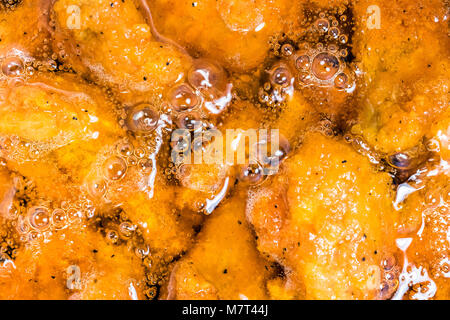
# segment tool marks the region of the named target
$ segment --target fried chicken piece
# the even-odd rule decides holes
[[[448,15],[448,9],[442,0],[422,2],[398,1],[393,2],[369,1],[356,1],[354,10],[357,29],[354,35],[354,54],[361,63],[360,68],[364,73],[359,102],[359,123],[352,128],[352,132],[361,136],[378,151],[390,154],[410,149],[421,143],[423,138],[429,138],[429,130],[440,118],[449,106],[449,54],[450,43],[447,32],[448,26],[445,16]],[[369,7],[376,5],[380,10],[381,27],[377,30],[375,22],[377,11],[370,11]]]
[[[83,299],[87,300],[108,299],[136,299],[144,297],[142,293],[145,283],[144,270],[139,259],[124,246],[117,246],[107,242],[100,233],[82,227],[72,228],[58,232],[47,242],[33,243],[29,246],[20,248],[17,258],[13,261],[8,261],[9,270],[5,270],[5,261],[0,269],[0,283],[2,287],[0,299]]]
[[[110,105],[105,102],[101,92],[94,90],[90,87],[81,83],[74,76],[54,76],[50,74],[33,77],[27,81],[14,86],[9,83],[3,85],[3,97],[0,122],[0,135],[5,136],[14,136],[31,143],[51,143],[55,146],[49,147],[49,150],[63,146],[74,140],[92,140],[97,138],[100,132],[112,133],[107,131],[119,130]]]
[[[284,268],[287,276],[286,291],[297,298],[316,299],[373,299],[385,297],[381,291],[381,263],[384,257],[392,254],[393,241],[391,232],[396,215],[391,206],[392,195],[391,178],[386,174],[376,172],[367,161],[342,142],[327,138],[318,133],[309,133],[296,153],[286,159],[279,174],[260,186],[251,189],[247,206],[247,218],[254,227],[258,238],[258,248],[262,254],[280,263]]]
[[[177,0],[160,0],[156,1],[147,1],[152,9],[156,27],[163,34],[188,48],[194,55],[198,53],[204,56],[217,61],[232,70],[241,71],[255,68],[263,62],[270,48],[269,38],[274,34],[283,31],[293,30],[302,18],[303,13],[300,9],[301,2],[297,3],[281,0],[272,1],[260,0],[252,1],[216,0],[203,0],[192,2]]]
[[[449,278],[450,256],[449,234],[450,216],[449,208],[450,204],[450,188],[448,184],[450,173],[447,162],[423,170],[420,188],[408,196],[405,201],[399,204],[401,208],[401,223],[399,227],[398,237],[407,244],[404,257],[405,261],[399,281],[399,288],[395,298],[400,299],[450,299],[450,282]]]
[[[175,185],[170,185],[159,162],[152,162],[142,158],[137,165],[122,157],[113,154],[105,163],[115,163],[109,166],[119,179],[115,180],[107,179],[101,175],[102,171],[92,180],[87,180],[86,185],[90,190],[97,217],[107,221],[116,221],[119,215],[121,219],[125,219],[126,226],[113,222],[109,229],[113,230],[111,236],[115,238],[124,231],[129,234],[128,244],[142,261],[146,268],[148,282],[151,287],[144,294],[149,298],[155,298],[158,294],[157,286],[163,285],[168,279],[173,262],[190,249],[193,244],[196,231],[201,224],[204,216],[187,208],[177,208],[175,201],[177,197]],[[141,166],[142,159],[146,161],[145,166]],[[99,159],[106,159],[102,155]],[[98,162],[93,168],[97,168]],[[117,211],[121,211],[118,216]]]
[[[131,194],[127,197],[122,199],[123,203],[122,207],[126,214],[133,223],[137,224],[142,231],[142,235],[149,249],[161,252],[171,260],[189,248],[192,244],[195,231],[194,228],[202,223],[202,216],[190,211],[180,211],[174,205],[173,200],[175,197],[174,188],[169,186],[164,185],[163,177],[157,177],[153,196],[150,199],[146,194],[137,192]]]
[[[212,214],[205,223],[197,239],[196,245],[177,263],[172,272],[168,286],[168,299],[257,299],[267,299],[265,283],[270,274],[270,265],[260,257],[255,245],[253,234],[250,227],[245,220],[245,189],[240,189],[225,203]]]
[[[124,246],[122,240],[116,247],[117,239],[111,235],[119,235],[120,226],[111,226],[107,230],[103,227],[106,223],[96,225],[97,219],[105,219],[102,215],[103,207],[89,199],[81,199],[82,191],[78,188],[72,197],[53,199],[48,196],[48,192],[41,193],[42,188],[37,188],[33,182],[15,173],[5,173],[5,194],[2,200],[2,214],[0,220],[0,238],[2,249],[0,277],[3,284],[9,287],[11,291],[5,290],[2,299],[65,299],[69,297],[69,292],[66,288],[63,272],[70,266],[75,264],[87,273],[87,278],[83,280],[79,289],[69,298],[96,299],[117,299],[132,298],[127,295],[133,293],[133,298],[141,293],[136,293],[138,282],[131,283],[131,275],[139,275],[135,266],[130,268],[134,273],[130,273],[130,282],[126,277],[132,260],[138,261],[140,266],[142,259],[135,256],[133,245]],[[138,280],[142,283],[143,273],[142,269]],[[98,255],[91,255],[98,252],[103,252]],[[71,272],[77,271],[72,268]]]
[[[60,75],[39,72],[14,84],[7,80],[2,81],[2,96],[0,122],[0,156],[6,160],[8,168],[33,180],[47,197],[55,199],[68,198],[72,192],[71,187],[82,183],[92,162],[96,159],[97,153],[102,146],[110,144],[124,134],[117,122],[112,105],[101,91],[82,82],[76,76],[67,74]],[[61,188],[53,188],[56,184]]]
[[[135,259],[147,266],[146,276],[152,287],[144,292],[147,297],[154,297],[156,293],[154,285],[161,283],[167,275],[170,262],[189,248],[192,243],[194,227],[201,223],[201,216],[188,213],[180,213],[170,206],[170,202],[174,195],[173,188],[164,185],[159,175],[151,185],[153,194],[142,188],[142,180],[151,180],[151,174],[147,171],[131,167],[126,170],[119,184],[107,183],[106,190],[86,190],[79,186],[73,198],[63,198],[64,201],[54,201],[46,198],[48,193],[41,194],[39,189],[27,184],[17,192],[14,201],[15,216],[8,217],[9,221],[5,228],[11,232],[18,231],[21,243],[30,243],[56,241],[53,234],[61,235],[59,230],[78,230],[80,225],[95,226],[97,235],[105,234],[109,244],[117,244],[110,249],[112,259],[118,249],[126,246]],[[75,292],[70,298],[97,298],[92,294],[101,294],[106,298],[123,299],[124,295],[109,296],[109,290],[116,290],[108,285],[111,283],[107,280],[104,284],[95,282],[87,284],[85,292]],[[129,256],[117,265],[99,270],[109,277],[121,276],[115,273],[122,268],[121,264],[129,265]],[[137,283],[127,283],[126,289],[135,297],[140,293],[134,293]],[[66,235],[71,241],[78,236],[71,233]],[[99,240],[81,239],[95,245]],[[44,261],[53,258],[41,257]],[[101,285],[101,290],[96,287]]]
[[[152,26],[146,23],[144,16],[138,9],[137,2],[131,0],[114,2],[102,0],[91,1],[85,0],[74,1],[62,0],[55,1],[44,1],[49,8],[49,19],[55,23],[53,33],[54,41],[53,46],[55,52],[59,53],[63,61],[67,61],[74,70],[105,85],[115,88],[117,93],[130,101],[138,101],[150,92],[161,93],[161,89],[171,87],[181,77],[185,74],[190,65],[190,57],[175,47],[171,42],[165,43],[156,38]],[[69,22],[76,23],[79,20],[79,25],[72,26]],[[70,11],[70,6],[75,9]]]
[[[135,127],[125,122],[129,135],[118,123],[113,104],[109,102],[109,98],[100,90],[85,84],[74,75],[56,75],[44,73],[38,73],[12,87],[5,87],[4,111],[0,117],[0,134],[2,135],[1,154],[6,160],[8,168],[25,177],[32,182],[34,193],[29,189],[24,193],[29,205],[24,209],[25,213],[34,205],[39,206],[43,203],[50,202],[52,208],[59,208],[68,204],[76,207],[74,214],[80,211],[83,218],[92,214],[101,216],[111,206],[119,206],[123,204],[133,223],[140,227],[146,244],[153,250],[158,251],[164,258],[161,263],[166,263],[188,248],[192,240],[193,226],[201,223],[189,213],[187,218],[181,217],[169,204],[174,195],[173,189],[164,185],[160,176],[154,181],[156,174],[161,169],[156,167],[156,158],[162,140],[159,119],[153,127]],[[88,209],[79,204],[89,202]]]

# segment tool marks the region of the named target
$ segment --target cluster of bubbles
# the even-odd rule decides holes
[[[54,70],[54,61],[50,60],[45,62],[34,60],[29,56],[25,53],[17,49],[14,49],[0,57],[0,81],[6,81],[9,85],[13,85],[22,81],[30,77],[38,70]]]
[[[89,177],[86,190],[81,190],[79,197],[72,201],[67,201],[57,205],[45,203],[35,205],[29,208],[18,203],[14,205],[13,213],[10,218],[20,236],[20,240],[27,243],[32,243],[36,240],[43,239],[48,239],[55,231],[64,229],[75,223],[81,223],[87,219],[92,219],[95,215],[96,208],[95,204],[99,201],[104,201],[108,196],[108,192],[111,188],[114,190],[121,188],[121,181],[134,170],[147,175],[153,169],[153,164],[149,159],[149,154],[154,150],[150,147],[142,147],[133,145],[128,139],[120,140],[105,152],[100,152],[101,156],[94,166],[95,175]],[[118,229],[126,236],[128,234],[127,229],[134,229],[125,224]],[[107,234],[107,238],[112,241],[116,238],[113,231],[111,234]]]
[[[353,74],[349,71],[345,62],[342,58],[347,55],[346,49],[341,50],[339,51],[337,46],[333,45],[330,45],[326,47],[320,43],[313,47],[309,48],[305,47],[301,50],[297,51],[295,56],[292,57],[292,61],[295,65],[297,72],[297,82],[299,86],[304,87],[308,86],[333,87],[339,90],[346,90],[348,91],[353,88],[354,84]]]
[[[121,182],[131,171],[135,171],[148,174],[152,170],[153,165],[149,158],[149,148],[137,146],[134,146],[127,138],[119,141],[109,150],[104,153],[94,166],[93,172],[91,173],[87,187],[88,194],[95,199],[108,198],[108,191],[112,191],[117,190],[120,186]]]
[[[339,21],[333,16],[327,17],[325,13],[320,13],[318,18],[314,21],[312,31],[317,34],[316,39],[321,39],[322,41],[312,43],[305,39],[301,39],[297,42],[284,39],[284,43],[276,46],[276,53],[278,60],[267,72],[269,76],[267,81],[263,84],[258,93],[259,101],[264,104],[270,106],[282,103],[288,95],[292,94],[293,88],[318,87],[330,87],[340,91],[352,92],[355,86],[355,77],[354,73],[345,61],[349,54],[348,49],[348,36],[344,33],[340,27],[347,19],[346,15],[341,15]]]
[[[334,44],[324,45],[323,43],[319,43],[314,46],[305,43],[296,51],[291,44],[287,43],[282,46],[282,54],[288,63],[295,72],[296,78],[296,84],[301,87],[311,86],[328,87],[333,87],[339,90],[350,90],[354,85],[354,77],[352,73],[349,69],[344,59],[348,54],[347,48],[339,50],[338,46]]]
[[[40,242],[50,241],[51,236],[61,230],[91,221],[91,225],[95,225],[95,208],[93,202],[87,198],[80,196],[80,199],[76,201],[64,202],[55,207],[46,202],[27,208],[21,208],[22,212],[17,215],[12,224],[17,230],[19,237],[19,241],[23,243],[26,247],[32,248]],[[98,229],[104,234],[105,240],[113,245],[127,245],[130,249],[134,249],[135,255],[139,258],[143,260],[143,264],[149,269],[147,282],[148,288],[145,293],[150,300],[157,295],[157,286],[163,277],[167,276],[167,270],[149,260],[154,259],[148,246],[143,242],[137,225],[132,223],[123,213],[117,218],[110,221],[103,221],[104,226]],[[3,243],[0,254],[0,262],[6,262],[17,256],[16,249],[10,249],[18,246],[10,239]],[[104,218],[96,217],[104,220],[109,218]]]
[[[282,48],[282,54],[286,56],[292,57],[294,66],[298,71],[297,79],[300,86],[312,86],[333,87],[339,90],[351,91],[354,87],[355,83],[354,75],[348,66],[345,61],[349,54],[348,36],[342,29],[348,24],[346,15],[340,15],[337,19],[334,15],[328,16],[322,11],[311,27],[316,30],[323,41],[318,43],[314,46],[305,43],[301,45],[294,55],[290,55]]]
[[[381,299],[390,299],[397,290],[399,283],[398,278],[401,271],[401,268],[395,256],[393,255],[389,255],[384,258],[381,262],[381,266],[382,274],[380,289]]]
[[[108,242],[115,245],[120,245],[124,244],[130,246],[130,248],[136,247],[136,243],[142,240],[140,237],[140,233],[137,225],[132,223],[128,218],[125,212],[119,207],[115,208],[110,208],[106,214],[99,216],[95,219],[93,224],[99,232],[103,234]]]
[[[182,117],[178,118],[176,123],[177,127],[184,130],[180,135],[172,137],[171,146],[172,163],[173,163],[177,166],[177,170],[181,168],[183,163],[195,163],[195,157],[202,159],[203,155],[207,155],[213,138],[213,133],[216,127],[210,122],[197,113],[193,112],[194,113],[184,114]]]
[[[9,136],[4,136],[0,137],[0,145],[2,156],[8,159],[18,163],[23,163],[29,161],[35,161],[44,156],[59,146],[64,146],[69,140],[70,142],[70,137],[66,136],[60,136],[43,141],[32,141],[13,135]]]
[[[169,92],[167,98],[170,108],[174,113],[176,119],[188,117],[191,118],[190,113],[200,114],[204,116],[213,116],[222,113],[228,106],[232,99],[232,84],[228,82],[228,78],[224,69],[220,66],[207,60],[202,59],[194,60],[192,68],[189,70],[186,81],[173,87]]]
[[[170,119],[166,114],[165,104],[156,98],[149,102],[142,102],[130,107],[126,107],[118,110],[119,116],[119,123],[124,130],[128,132],[128,138],[118,141],[112,151],[106,152],[112,155],[110,158],[102,159],[103,163],[99,163],[99,167],[111,167],[107,176],[114,176],[114,171],[119,172],[117,179],[112,179],[106,178],[106,181],[118,181],[125,177],[127,168],[130,168],[143,174],[148,174],[153,166],[152,162],[150,158],[154,158],[161,148],[164,131],[170,123]],[[107,182],[102,182],[102,186],[107,185]],[[102,176],[100,173],[95,175]],[[105,180],[97,178],[96,180]]]
[[[337,135],[337,131],[336,124],[330,119],[327,117],[323,117],[316,125],[312,126],[310,130],[319,132],[325,136],[330,137],[336,136]]]
[[[259,90],[258,95],[259,102],[269,107],[281,105],[285,101],[286,97],[292,95],[294,90],[294,85],[295,77],[293,72],[291,68],[287,63],[281,61],[273,65],[271,69],[266,71],[268,76],[268,79]]]
[[[1,9],[12,10],[23,1],[21,0],[4,0],[0,1],[0,7]]]
[[[210,142],[206,136],[209,129],[214,129],[214,125],[209,120],[210,117],[214,117],[224,112],[230,103],[232,98],[231,90],[233,86],[228,81],[227,75],[224,69],[220,66],[210,61],[202,59],[194,60],[192,68],[188,72],[186,81],[173,87],[169,92],[167,98],[168,106],[172,113],[174,122],[177,128],[189,131],[189,136],[180,136],[180,140],[171,142],[172,154],[175,152],[180,156],[174,163],[183,163],[186,156],[192,156],[196,152],[203,152]],[[179,166],[171,171],[177,171],[182,167]]]
[[[42,60],[36,60],[31,57],[25,53],[17,49],[14,49],[0,57],[0,80],[7,80],[11,82],[18,81],[26,79],[30,77],[37,71],[53,71],[58,70],[58,65],[56,61],[57,56],[48,57]]]
[[[134,148],[124,140],[116,145],[117,150],[116,155],[112,154],[104,159],[101,169],[101,175],[88,186],[88,190],[74,190],[74,193],[78,192],[79,194],[76,198],[58,203],[42,200],[32,201],[37,204],[27,204],[29,200],[22,202],[20,197],[15,200],[9,214],[8,219],[18,232],[20,240],[28,245],[32,245],[40,241],[46,241],[59,230],[69,228],[74,225],[84,225],[98,216],[97,213],[99,200],[107,195],[108,187],[112,184],[122,180],[127,174],[130,167],[141,165],[147,171],[149,164],[141,160],[145,157],[145,151],[138,148]],[[110,228],[104,232],[106,239],[112,243],[117,243],[119,239],[130,239],[138,227],[127,220],[123,219],[117,228]],[[32,186],[18,187],[24,190],[26,197],[32,192]]]
[[[450,221],[450,189],[448,186],[443,188],[439,197],[435,192],[431,197],[428,193],[425,198],[432,203],[427,209],[423,216],[425,216],[424,223],[429,230],[428,232],[436,233],[436,239],[434,242],[436,253],[435,258],[428,262],[430,266],[430,273],[433,278],[446,278],[450,277],[449,237],[448,228]],[[435,230],[440,230],[438,235]]]
[[[272,135],[268,135],[264,137],[260,137],[259,141],[252,148],[252,153],[249,157],[254,161],[249,161],[249,164],[241,166],[238,176],[238,179],[245,184],[251,185],[253,186],[262,184],[268,177],[277,173],[280,169],[281,162],[287,157],[291,149],[289,142],[285,137],[279,135],[277,144],[275,148],[272,147]]]
[[[156,297],[158,286],[163,278],[167,276],[167,269],[165,265],[153,260],[157,259],[143,240],[138,226],[134,224],[128,219],[123,211],[118,217],[110,216],[101,216],[95,215],[95,207],[93,201],[84,196],[80,196],[79,200],[63,202],[55,207],[46,202],[28,208],[22,207],[20,212],[12,222],[19,235],[19,246],[22,242],[26,247],[33,248],[42,242],[50,241],[52,235],[56,234],[58,231],[82,224],[95,226],[97,221],[102,221],[101,225],[98,229],[104,236],[106,241],[113,245],[126,245],[130,250],[134,250],[135,255],[143,261],[143,265],[149,270],[147,282],[148,288],[145,293],[150,300]],[[0,253],[0,262],[7,261],[14,258],[17,254],[12,248],[17,248],[18,244],[12,243],[12,239],[2,244],[2,250]],[[165,258],[172,260],[173,257]]]
[[[29,207],[22,207],[16,208],[16,216],[12,223],[15,227],[20,237],[21,241],[28,244],[32,244],[39,240],[47,241],[56,231],[65,229],[74,224],[80,224],[86,219],[92,218],[95,213],[95,208],[93,202],[86,198],[81,197],[76,201],[70,202],[63,202],[56,206],[46,203],[39,204]]]

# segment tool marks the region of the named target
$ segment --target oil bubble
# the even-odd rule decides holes
[[[114,230],[108,230],[106,233],[106,239],[112,243],[114,244],[118,242],[119,238],[119,234]]]
[[[80,210],[76,208],[70,208],[67,212],[67,216],[69,221],[71,222],[78,223],[82,221],[83,217],[83,212]]]
[[[269,166],[277,166],[280,162],[282,160],[287,156],[290,151],[290,145],[288,140],[284,136],[280,136],[276,144],[272,145],[271,139],[266,139],[269,141],[265,141],[258,143],[257,153],[257,158],[261,164]]]
[[[140,104],[133,108],[129,114],[127,118],[127,125],[129,129],[135,132],[143,134],[152,132],[157,126],[159,118],[159,116],[152,108],[149,104]]]
[[[169,93],[169,101],[171,105],[175,111],[180,112],[194,109],[196,107],[200,104],[200,98],[195,92],[193,88],[187,84],[183,83],[173,88]]]
[[[103,165],[104,173],[105,177],[109,180],[115,181],[120,180],[124,177],[127,171],[127,166],[126,162],[122,157],[114,156],[105,161]]]
[[[321,80],[329,80],[338,72],[339,68],[339,60],[333,55],[325,52],[321,52],[315,57],[313,61],[311,70],[316,77]]]
[[[404,153],[395,153],[397,154],[390,155],[387,160],[390,166],[395,168],[404,170],[412,168],[413,162],[411,158],[408,154]]]
[[[19,57],[8,57],[3,60],[1,67],[2,71],[4,75],[12,77],[21,75],[22,74],[24,69],[24,65],[22,61]]]
[[[240,172],[239,175],[239,180],[245,183],[247,183],[251,185],[255,185],[260,183],[264,180],[264,176],[263,167],[258,163],[253,163],[242,167]]]
[[[327,19],[318,19],[316,22],[316,26],[319,31],[319,32],[323,32],[323,33],[327,32],[329,27],[329,23]]]
[[[336,88],[340,89],[344,89],[348,87],[349,85],[349,78],[345,73],[341,73],[337,75],[334,81],[334,84]]]
[[[308,85],[312,83],[313,82],[313,78],[310,73],[306,72],[302,72],[298,74],[297,78],[299,83],[303,84],[304,85]]]
[[[339,29],[335,27],[333,27],[329,29],[328,34],[333,38],[337,39],[339,37],[340,33]]]
[[[134,155],[139,158],[143,158],[144,157],[146,153],[144,149],[142,148],[138,148],[134,151]]]
[[[42,234],[40,232],[32,231],[28,234],[28,241],[33,242],[38,240],[42,238]]]
[[[348,53],[347,49],[343,49],[341,50],[340,51],[340,56],[343,57],[347,57]]]
[[[138,162],[138,161],[137,157],[133,156],[131,156],[127,158],[127,164],[130,166],[135,166]]]
[[[94,197],[97,198],[103,197],[106,192],[107,186],[107,185],[105,181],[101,179],[97,179],[93,181],[90,181],[88,189],[89,194]]]
[[[128,157],[132,155],[133,153],[133,149],[134,149],[132,145],[127,143],[121,143],[117,145],[117,151],[121,156]]]
[[[336,53],[338,49],[338,47],[336,45],[332,44],[331,43],[328,47],[328,51],[332,53]]]
[[[135,253],[137,257],[143,259],[149,255],[150,251],[148,247],[146,246],[142,246],[144,247],[138,247],[135,249]]]
[[[388,271],[395,267],[396,263],[396,261],[395,257],[391,255],[392,256],[387,256],[383,259],[381,264],[384,270]]]
[[[309,70],[310,66],[310,59],[308,55],[300,55],[296,60],[295,64],[297,69],[299,69],[305,71]]]
[[[128,222],[124,222],[120,224],[119,229],[120,234],[125,237],[128,238],[132,236],[136,228],[135,227],[135,226]]]
[[[211,95],[211,89],[214,89],[220,92],[225,92],[227,84],[227,78],[225,72],[221,67],[216,64],[209,61],[200,59],[195,61],[193,66],[188,75],[188,81],[192,86],[200,91],[207,96]],[[214,94],[216,92],[212,92]]]
[[[52,214],[52,222],[55,229],[62,229],[66,227],[67,225],[67,217],[65,211],[61,209],[55,209]]]
[[[203,124],[201,119],[201,115],[197,112],[187,112],[182,114],[181,114],[177,117],[177,121],[176,121],[178,128],[190,130],[188,131],[194,131],[201,128]]]
[[[281,64],[277,66],[271,71],[271,73],[270,80],[273,85],[278,85],[284,87],[289,86],[291,83],[292,75],[289,69],[286,65],[282,64]]]
[[[33,207],[29,209],[28,214],[28,218],[31,226],[35,229],[41,230],[42,231],[49,227],[50,223],[50,214],[48,209],[44,207],[40,206],[36,207]]]
[[[153,166],[153,165],[152,161],[146,159],[142,159],[138,162],[138,166],[142,171],[147,172],[152,170]]]
[[[292,55],[294,51],[294,50],[293,46],[290,44],[285,44],[281,47],[281,51],[282,55],[287,57]]]
[[[347,43],[348,39],[349,38],[345,35],[340,35],[339,37],[339,41],[342,45],[343,44]]]

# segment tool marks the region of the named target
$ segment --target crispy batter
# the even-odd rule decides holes
[[[143,297],[142,289],[145,283],[145,276],[139,259],[124,246],[116,246],[107,242],[101,234],[82,228],[73,228],[57,234],[47,243],[40,243],[21,250],[20,255],[12,262],[2,262],[0,277],[1,286],[8,289],[1,292],[1,299],[130,299]]]
[[[360,60],[361,67],[365,72],[361,93],[359,123],[352,128],[353,133],[362,135],[367,142],[379,151],[389,153],[404,151],[414,147],[426,137],[430,138],[429,133],[430,127],[442,116],[449,106],[449,56],[448,21],[444,18],[449,11],[442,0],[423,3],[406,1],[381,2],[377,1],[359,1],[355,7],[355,14],[359,32],[355,33],[356,59]],[[380,13],[383,25],[382,29],[368,29],[366,8],[370,5],[377,5],[382,8]]]
[[[55,37],[54,48],[55,52],[60,52],[60,57],[63,61],[67,61],[75,70],[107,85],[116,87],[120,93],[132,101],[136,98],[128,95],[142,94],[154,91],[160,93],[162,88],[166,88],[172,86],[178,78],[188,71],[190,58],[170,43],[161,42],[152,35],[152,27],[145,22],[145,18],[138,9],[137,2],[132,0],[111,2],[103,0],[93,1],[72,1],[58,0],[51,6],[49,20],[55,22]],[[73,5],[78,6],[80,14],[80,27],[67,24],[71,21],[71,12],[67,9]]]
[[[287,287],[294,286],[298,298],[321,299],[358,299],[381,298],[380,285],[381,264],[383,257],[391,254],[393,239],[389,232],[397,215],[391,206],[392,189],[390,176],[383,173],[376,173],[368,161],[342,142],[326,138],[317,133],[308,135],[298,152],[286,160],[282,173],[273,178],[268,184],[251,190],[247,210],[247,217],[254,226],[258,237],[258,249],[264,254],[283,265],[287,274]]]
[[[180,260],[172,272],[168,286],[168,299],[266,299],[265,281],[268,277],[270,265],[261,258],[255,247],[252,231],[245,219],[245,192],[240,191],[229,199],[226,204],[218,209],[214,214],[204,225],[197,239],[197,243],[187,255]]]

